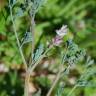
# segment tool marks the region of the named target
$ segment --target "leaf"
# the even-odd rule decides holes
[[[94,68],[89,68],[91,69],[87,69],[81,76],[79,80],[81,81],[82,80],[86,80],[90,77],[94,75],[96,73],[96,69]]]
[[[9,0],[9,4],[13,7],[17,2],[17,0]]]
[[[82,81],[78,83],[78,86],[81,87],[82,86],[83,87],[87,85],[89,83],[86,81]]]
[[[90,88],[95,87],[96,89],[96,83],[95,83],[91,81],[92,82],[88,81],[81,81],[83,82],[79,82],[77,86],[82,87],[92,87]]]
[[[33,0],[32,10],[31,14],[32,12],[32,15],[36,14],[36,13],[40,7],[44,4],[45,4],[45,1],[47,0]]]
[[[21,41],[21,47],[25,44],[31,42],[32,40],[32,33],[30,32],[26,32],[24,36]]]
[[[90,58],[92,57],[90,56],[88,56],[86,62],[86,67],[88,67],[94,64],[94,60]]]
[[[94,83],[89,81],[89,78],[95,75],[96,73],[96,69],[94,68],[89,68],[91,69],[87,69],[80,77],[77,81],[77,85],[80,86],[86,86],[92,87],[92,86],[95,87],[93,85],[91,86],[91,83]]]
[[[77,44],[75,44],[72,40],[68,40],[67,43],[67,50],[66,59],[65,57],[66,62],[70,65],[72,65],[78,62],[79,61],[83,60],[84,57],[86,53],[85,50],[79,48]]]
[[[38,48],[37,47],[36,51],[33,56],[35,57],[32,57],[35,62],[37,61],[40,56],[41,56],[44,51],[44,47],[43,44],[40,44]]]
[[[18,17],[22,17],[24,14],[23,10],[20,8],[19,8],[15,16],[15,18]]]

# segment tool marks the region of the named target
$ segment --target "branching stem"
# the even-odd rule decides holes
[[[24,64],[26,72],[25,81],[25,87],[24,92],[24,96],[29,96],[28,91],[28,85],[30,77],[30,74],[28,74],[27,69],[27,63],[24,56],[22,49],[20,45],[19,39],[17,33],[14,21],[12,12],[12,8],[10,4],[10,0],[9,1],[10,13],[13,26],[15,36],[16,36],[17,43],[21,57],[22,57],[22,60]]]
[[[31,74],[33,71],[42,59],[45,57],[46,53],[47,53],[51,50],[53,46],[50,46],[50,47],[46,49],[46,50],[40,57],[36,62],[35,64],[32,63],[31,65],[30,63],[29,70]]]
[[[17,44],[19,49],[20,55],[21,53],[22,60],[25,66],[26,71],[27,69],[27,63],[25,59],[24,55],[21,48],[19,40],[16,29],[14,21],[12,12],[12,8],[11,5],[9,5],[10,9],[10,13],[13,26],[15,37],[16,35]]]

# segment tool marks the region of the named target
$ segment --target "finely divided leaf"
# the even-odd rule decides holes
[[[44,47],[41,43],[38,48],[37,47],[35,54],[34,52],[34,57],[32,57],[34,60],[36,62],[40,56],[41,56],[44,51]]]
[[[21,47],[25,44],[31,42],[32,40],[32,33],[30,32],[26,32],[24,36],[21,41]]]

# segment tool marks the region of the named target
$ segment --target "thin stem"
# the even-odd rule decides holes
[[[35,19],[34,21],[35,17],[35,12],[33,15],[32,9],[31,7],[29,14],[30,16],[29,17],[31,22],[30,23],[30,31],[32,34],[32,42],[31,46],[32,44],[31,49],[32,47],[29,60],[29,66],[31,62],[33,65],[33,62],[32,57],[34,56],[32,56],[34,52],[35,45],[34,41],[35,43],[35,35],[34,37],[35,31]],[[29,5],[31,1],[32,0],[28,0]]]
[[[20,44],[17,33],[15,26],[15,25],[12,12],[12,8],[10,4],[10,0],[9,1],[10,13],[12,21],[14,32],[14,33],[16,37],[17,43],[19,50],[21,56],[25,67],[26,72],[25,81],[25,87],[24,94],[25,96],[29,96],[28,88],[29,78],[30,80],[30,75],[28,75],[27,70],[27,63],[25,59],[24,55],[22,51],[22,49],[20,45]]]
[[[55,80],[52,85],[46,96],[50,96],[54,88],[59,80],[61,76],[63,66],[61,65],[59,69],[59,71],[55,79]]]
[[[66,70],[69,70],[70,66],[69,66],[65,69],[63,68],[63,64],[62,63],[59,69],[59,71],[55,79],[55,80],[52,85],[46,96],[50,96],[54,88],[58,82],[59,80],[62,76],[61,72],[62,73],[63,72],[63,75],[65,71],[66,73]],[[64,70],[64,72],[62,71]]]
[[[46,96],[50,96],[54,88],[58,82],[62,75],[61,74],[64,70],[63,65],[65,61],[66,53],[67,55],[67,49],[66,52],[64,56],[62,58],[61,65],[60,63],[59,71],[55,79],[55,80],[52,85]],[[69,65],[65,70],[65,71],[69,69]]]
[[[26,71],[27,69],[27,63],[23,54],[20,44],[17,33],[15,26],[14,19],[13,18],[12,9],[11,5],[9,5],[10,9],[10,13],[12,22],[13,24],[14,33],[16,37],[17,43],[19,50],[20,53],[24,64],[25,66]]]
[[[71,96],[71,95],[76,88],[77,88],[77,83],[72,89],[67,96]]]
[[[33,60],[32,59],[33,56],[32,56],[34,52],[34,47],[35,47],[34,41],[35,42],[35,37],[34,34],[35,34],[35,21],[34,21],[35,15],[32,15],[30,13],[31,25],[30,25],[30,31],[32,33],[32,44],[31,44],[32,45],[31,48],[33,49],[31,50],[30,58],[29,58],[29,66],[31,62],[33,64]],[[31,12],[30,12],[31,13]]]
[[[35,31],[35,20],[34,22],[35,15],[31,16],[31,28],[30,29],[32,33],[32,54],[34,50],[34,48],[35,36],[34,37]]]

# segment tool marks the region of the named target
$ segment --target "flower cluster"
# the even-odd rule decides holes
[[[62,29],[56,30],[57,35],[56,35],[54,39],[53,37],[52,43],[53,41],[53,45],[58,46],[63,42],[62,38],[67,34],[68,30],[67,25],[64,25],[60,28]]]

